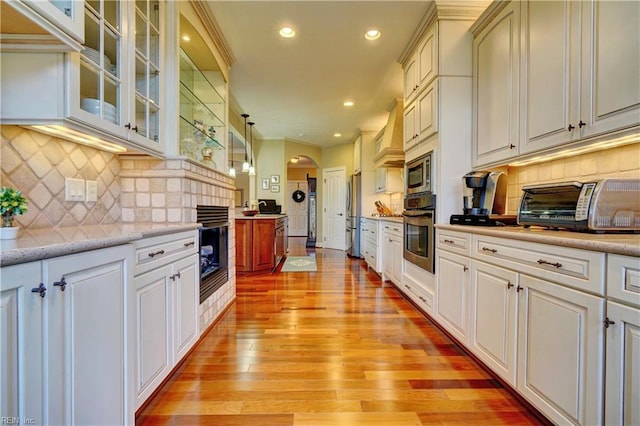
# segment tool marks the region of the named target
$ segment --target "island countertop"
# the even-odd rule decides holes
[[[180,224],[134,223],[130,224],[120,224],[81,226],[37,229],[21,229],[16,240],[1,240],[0,245],[0,266],[5,266],[39,260],[124,244],[144,238],[198,229],[201,225],[197,223]]]

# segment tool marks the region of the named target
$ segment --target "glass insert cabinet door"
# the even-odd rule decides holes
[[[48,21],[54,24],[56,28],[65,33],[80,43],[83,43],[84,21],[84,1],[80,0],[23,0],[23,3],[36,11]]]
[[[116,125],[120,125],[123,119],[122,113],[124,100],[123,95],[122,55],[123,49],[121,1],[90,1],[85,2],[85,44],[80,56],[80,108],[100,118]]]
[[[158,0],[135,0],[135,86],[134,119],[138,134],[155,142],[159,142],[160,80],[160,5]]]

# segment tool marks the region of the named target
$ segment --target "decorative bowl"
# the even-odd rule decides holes
[[[257,210],[243,210],[242,213],[245,216],[254,216],[260,212]]]

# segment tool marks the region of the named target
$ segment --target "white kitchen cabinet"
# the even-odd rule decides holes
[[[382,248],[381,252],[383,267],[383,279],[393,281],[397,286],[402,286],[403,266],[403,225],[400,223],[381,221],[382,231]]]
[[[470,331],[469,345],[471,350],[487,365],[511,385],[516,386],[517,319],[517,291],[519,280],[518,273],[478,261],[473,261],[471,265],[470,298]]]
[[[3,25],[8,24],[10,27],[12,21],[21,22],[21,19],[27,18],[33,25],[25,25],[18,28],[9,28],[3,27],[2,46],[3,50],[58,50],[62,51],[71,50],[79,51],[84,40],[84,1],[76,0],[5,0],[3,11]],[[14,18],[15,14],[22,15],[18,17]],[[43,29],[46,35],[41,34]]]
[[[472,32],[476,27],[473,43],[473,84],[472,149],[473,167],[506,160],[514,157],[518,154],[519,122],[519,81],[520,1],[492,3],[483,16],[491,16],[499,9],[499,13],[485,26],[482,21],[473,25]]]
[[[42,260],[43,278],[48,289],[46,296],[46,348],[45,363],[47,374],[47,424],[129,424],[133,422],[133,408],[130,403],[128,382],[131,368],[126,350],[130,343],[127,332],[126,304],[129,298],[130,266],[132,255],[129,246],[118,246],[50,259]]]
[[[47,294],[51,290],[42,283],[42,275],[40,262],[33,262],[0,268],[0,378],[0,408],[3,418],[32,418],[35,424],[45,424],[46,415],[44,403],[45,399],[43,360],[45,354],[43,334],[43,312]]]
[[[435,297],[435,316],[438,322],[460,342],[467,345],[470,328],[468,315],[469,301],[470,270],[471,260],[466,257],[440,250],[436,250],[436,267],[437,275]]]
[[[640,307],[640,261],[637,257],[609,254],[607,257],[607,297],[618,302],[636,307]]]
[[[355,140],[353,146],[354,174],[359,174],[362,170],[362,135],[359,135]]]
[[[404,191],[404,183],[402,176],[403,168],[388,168],[380,167],[376,169],[376,193],[396,193]]]
[[[366,227],[364,256],[363,256],[368,267],[372,268],[377,272],[381,272],[382,270],[380,259],[378,252],[378,221],[371,219],[365,219]]]
[[[198,339],[199,274],[198,239],[197,230],[138,240],[135,244],[136,264],[134,283],[135,291],[135,328],[133,332],[138,343],[135,355],[135,405],[138,409],[163,381],[176,365],[188,352]]]
[[[81,53],[45,53],[3,52],[1,84],[3,93],[2,114],[4,124],[33,125],[35,130],[48,131],[59,131],[54,124],[68,128],[61,137],[68,137],[69,129],[129,148],[155,154],[163,153],[160,135],[161,49],[162,39],[160,20],[165,3],[152,0],[130,2],[104,1],[85,3],[85,44]]]
[[[608,300],[607,305],[606,353],[605,425],[635,425],[640,424],[640,376],[640,309]]]
[[[365,218],[361,217],[359,219],[359,244],[360,244],[359,248],[360,258],[364,258],[365,254],[366,238],[368,222]]]
[[[405,151],[410,149],[417,144],[438,132],[438,92],[439,80],[434,81],[418,95],[414,103],[404,110],[404,124],[403,122],[404,147]]]
[[[437,74],[438,63],[437,46],[437,25],[432,25],[428,30],[413,54],[404,67],[404,99],[405,105],[411,102],[421,90],[434,79]]]
[[[640,38],[631,36],[640,25],[640,4],[636,2],[580,2],[566,1],[544,2],[529,1],[522,3],[522,80],[521,89],[523,104],[520,155],[640,124]]]
[[[602,423],[603,409],[604,329],[602,325],[605,304],[604,298],[571,289],[555,283],[521,274],[520,279],[519,297],[517,390],[552,421],[558,424],[598,424]]]

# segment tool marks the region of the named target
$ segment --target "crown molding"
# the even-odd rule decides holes
[[[197,0],[191,0],[191,4],[211,38],[214,40],[215,45],[226,64],[228,69],[235,62],[235,58],[227,41],[212,13],[205,2]]]

